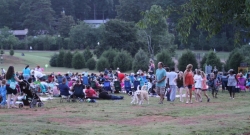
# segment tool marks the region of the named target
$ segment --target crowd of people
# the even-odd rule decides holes
[[[16,108],[15,103],[18,95],[22,94],[17,84],[25,80],[30,83],[38,86],[38,92],[43,93],[48,93],[56,97],[67,97],[68,99],[76,94],[84,99],[103,99],[120,100],[124,98],[123,96],[118,96],[113,94],[113,93],[125,92],[130,96],[139,88],[146,85],[148,93],[153,97],[160,97],[159,104],[163,104],[164,99],[167,98],[167,101],[174,102],[178,93],[180,102],[184,102],[186,98],[186,104],[193,104],[192,97],[193,95],[196,102],[203,102],[203,94],[205,97],[207,102],[210,102],[210,98],[206,91],[211,91],[213,98],[217,98],[218,91],[221,85],[223,90],[227,89],[231,99],[235,99],[235,92],[238,90],[246,90],[250,85],[250,78],[248,73],[245,77],[242,73],[236,74],[232,69],[227,73],[222,73],[215,71],[209,74],[206,74],[202,71],[198,69],[193,70],[192,64],[187,65],[185,72],[180,71],[176,72],[175,68],[170,68],[166,66],[161,62],[158,63],[158,68],[156,69],[152,59],[149,63],[149,68],[147,72],[146,71],[138,70],[138,72],[128,74],[120,72],[119,67],[115,71],[106,68],[104,71],[97,74],[85,72],[81,73],[73,73],[69,72],[65,74],[57,73],[58,74],[52,73],[48,75],[43,74],[43,70],[38,66],[31,70],[28,64],[21,73],[15,72],[13,65],[8,68],[7,73],[2,67],[2,74],[0,77],[0,92],[2,100],[1,103],[1,107],[7,106],[9,108]],[[13,104],[9,105],[12,98]]]

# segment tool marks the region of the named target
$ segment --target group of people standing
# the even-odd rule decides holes
[[[213,72],[207,76],[206,75],[203,71],[199,70],[195,70],[195,72],[193,72],[193,66],[192,64],[188,64],[185,71],[184,72],[180,71],[179,73],[175,72],[175,68],[171,68],[171,71],[168,67],[164,67],[163,63],[159,61],[158,65],[158,69],[156,71],[156,77],[155,81],[156,87],[156,91],[160,98],[159,104],[163,104],[163,102],[166,95],[168,101],[174,102],[176,97],[176,93],[178,90],[180,97],[180,101],[184,103],[183,92],[185,89],[186,91],[186,104],[191,104],[193,103],[192,99],[192,95],[194,95],[196,103],[197,102],[202,102],[203,100],[202,96],[203,94],[206,98],[206,102],[210,102],[210,98],[207,94],[207,90],[211,90],[213,98],[217,98],[217,95],[221,81],[218,76],[218,71]],[[227,85],[231,100],[235,98],[235,90],[238,83],[239,82],[233,70],[229,70],[229,75],[227,75]]]

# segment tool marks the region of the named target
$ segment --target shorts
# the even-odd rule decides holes
[[[207,91],[207,89],[202,89],[202,91]]]
[[[158,95],[164,95],[165,93],[165,87],[164,86],[162,87],[158,87],[157,85],[156,90]]]
[[[187,85],[188,89],[192,89],[192,85]]]
[[[15,88],[14,91],[11,87],[10,89],[10,85],[6,85],[7,94],[11,94],[16,95],[17,94],[17,90]]]

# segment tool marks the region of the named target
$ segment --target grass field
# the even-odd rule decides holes
[[[49,61],[52,55],[58,52],[48,51],[35,51],[31,52],[27,51],[15,51],[15,52],[14,56],[10,56],[8,51],[5,51],[4,60],[4,61],[0,66],[6,69],[11,65],[14,65],[16,71],[22,71],[23,68],[28,64],[29,64],[31,68],[35,68],[38,65],[45,69],[45,73],[58,72],[64,72],[64,73],[69,71],[76,72],[81,72],[85,71],[92,72],[98,72],[96,71],[90,71],[87,69],[76,70],[71,68],[65,68],[51,67],[49,66],[46,70],[45,65],[46,64],[50,65],[49,64]],[[218,52],[217,55],[222,59],[220,60],[225,61],[227,58],[229,54],[228,52]],[[179,58],[182,54],[184,50],[179,50],[175,53],[178,55]],[[200,53],[201,56],[207,52],[203,51],[196,51],[193,53]],[[24,55],[26,56],[21,56],[22,53],[26,54]]]
[[[31,109],[27,107],[20,109],[0,109],[0,134],[7,135],[17,134],[20,135],[81,135],[132,135],[248,135],[250,132],[250,116],[249,112],[250,108],[250,92],[236,94],[236,99],[230,101],[228,92],[220,92],[217,99],[211,99],[210,103],[205,102],[199,103],[187,104],[179,102],[178,98],[173,105],[166,101],[161,106],[158,103],[159,98],[151,97],[149,105],[145,104],[141,106],[133,105],[130,104],[131,98],[125,95],[125,100],[119,101],[98,100],[97,103],[59,103],[59,99],[54,99],[51,101],[46,102],[44,107]]]

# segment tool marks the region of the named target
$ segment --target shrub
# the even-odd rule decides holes
[[[53,67],[57,67],[57,64],[58,54],[54,54],[51,58],[49,64],[50,62],[50,66]]]
[[[3,46],[1,46],[1,52],[0,53],[3,54],[4,54]]]
[[[158,54],[157,55],[157,64],[159,62],[163,62],[164,65],[168,67],[174,67],[175,65],[175,64],[172,59],[171,54],[168,52],[170,51],[164,50],[162,51]]]
[[[114,59],[117,54],[117,50],[111,49],[108,50],[103,52],[104,53],[100,56],[106,58],[107,59],[111,69],[112,67],[114,70],[115,67],[113,65]],[[108,68],[110,67],[105,67]]]
[[[96,66],[98,71],[104,71],[104,69],[110,67],[110,65],[108,61],[105,57],[101,57],[98,61]]]
[[[216,53],[215,53],[212,51],[211,51],[207,54],[206,59],[206,64],[208,65],[212,65],[210,66],[215,67],[216,65],[216,67],[219,71],[222,70],[222,64],[220,58],[217,57]]]
[[[94,70],[96,67],[96,62],[94,58],[91,58],[87,61],[86,66],[89,70]]]
[[[135,55],[133,62],[133,68],[134,72],[136,72],[140,69],[143,71],[147,71],[148,69],[149,59],[146,53],[146,52],[141,49],[139,49],[137,53]]]
[[[59,54],[57,60],[57,67],[64,67],[64,60],[63,62],[64,58],[64,56],[65,52],[64,49],[61,49],[59,52]]]
[[[207,54],[205,54],[200,62],[200,66],[202,70],[203,69],[204,71],[206,64],[207,58]]]
[[[72,60],[72,67],[76,69],[81,69],[85,67],[85,61],[81,53],[75,53]]]
[[[12,57],[14,54],[13,46],[11,46],[10,52],[9,52]]]
[[[71,52],[69,50],[68,52],[64,54],[64,60],[63,58],[64,66],[64,67],[71,68],[72,66],[72,60],[73,56]]]
[[[121,69],[119,70],[123,72],[126,71],[131,70],[132,66],[132,56],[126,51],[122,51],[116,55],[114,59],[113,66],[113,67],[117,68],[115,67],[119,67]]]
[[[185,71],[186,70],[186,66],[189,64],[192,64],[193,65],[193,69],[196,69],[198,66],[195,56],[196,55],[189,50],[186,50],[179,59],[178,69],[181,71]]]
[[[83,53],[83,56],[86,62],[87,61],[91,58],[94,56],[93,55],[88,46],[87,49],[85,49]]]
[[[233,70],[237,72],[238,71],[238,67],[240,67],[240,63],[244,62],[244,55],[239,51],[241,50],[235,49],[234,51],[230,53],[229,57],[226,63],[226,67],[227,71],[229,69],[235,69]]]

